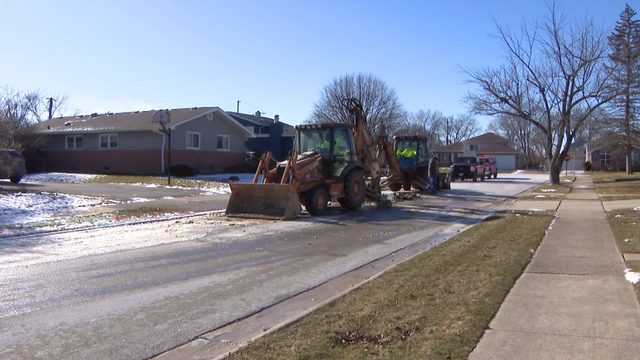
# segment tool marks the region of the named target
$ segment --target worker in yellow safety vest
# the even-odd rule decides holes
[[[397,150],[397,155],[401,157],[401,158],[410,159],[414,157],[417,153],[417,150],[408,148],[406,149],[402,150],[404,151]]]

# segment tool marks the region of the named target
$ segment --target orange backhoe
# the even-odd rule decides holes
[[[354,119],[352,124],[336,123],[295,126],[296,138],[293,151],[295,155],[269,169],[271,153],[264,154],[258,166],[253,184],[230,184],[231,195],[226,212],[226,216],[277,219],[294,219],[300,215],[302,204],[312,216],[326,213],[330,199],[336,198],[342,207],[352,209],[361,207],[366,198],[376,202],[380,207],[389,207],[392,203],[382,195],[380,182],[382,173],[376,152],[376,147],[366,127],[366,120],[362,113],[362,106],[358,100],[350,99],[344,103]],[[370,178],[368,185],[364,178]]]

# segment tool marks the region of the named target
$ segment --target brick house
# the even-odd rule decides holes
[[[613,134],[586,143],[585,146],[586,161],[590,161],[592,165],[592,169],[596,171],[626,171],[626,156],[621,136]],[[632,154],[632,168],[634,172],[640,171],[640,143],[636,143],[633,147]]]
[[[38,156],[40,171],[129,174],[160,174],[166,172],[171,148],[171,165],[188,165],[198,174],[211,174],[232,171],[240,171],[243,167],[246,155],[245,148],[245,140],[254,136],[252,132],[218,107],[177,109],[169,110],[170,122],[166,126],[170,136],[165,133],[160,125],[152,123],[154,111],[96,114],[58,118],[47,120],[36,125],[36,132],[47,137],[47,142],[41,147]]]

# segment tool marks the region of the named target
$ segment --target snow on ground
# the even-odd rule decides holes
[[[102,197],[94,197],[43,192],[26,193],[22,192],[0,193],[0,237],[12,236],[40,232],[59,230],[66,230],[80,227],[108,225],[121,220],[112,214],[81,218],[73,214],[91,207],[118,204],[119,202]],[[197,180],[213,182],[203,189],[202,195],[219,194],[230,194],[228,183],[232,181],[239,182],[252,182],[255,174],[221,174],[217,175],[204,175],[193,177]],[[27,183],[38,182],[53,182],[80,183],[102,175],[59,173],[26,174],[22,181]],[[185,187],[142,184],[127,184],[133,186],[184,189],[194,189]],[[153,200],[144,198],[132,198],[127,202],[147,202]],[[175,217],[173,213],[157,215],[153,218],[166,217]]]
[[[634,284],[637,284],[639,281],[640,283],[640,273],[637,273],[632,271],[626,268],[625,275],[626,280]]]

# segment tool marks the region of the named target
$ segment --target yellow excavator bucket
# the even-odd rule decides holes
[[[299,196],[291,184],[253,183],[249,184],[230,184],[231,194],[226,211],[226,216],[231,217],[238,217],[289,220],[299,217],[302,209]]]

